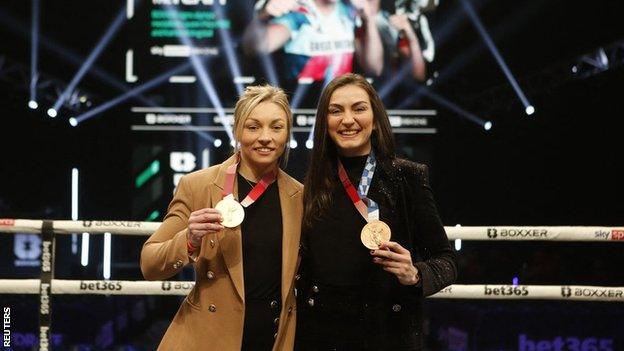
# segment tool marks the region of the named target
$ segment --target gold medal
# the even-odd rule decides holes
[[[390,228],[387,224],[383,222],[378,220],[374,220],[366,224],[363,228],[361,232],[361,240],[364,246],[372,250],[378,249],[382,243],[390,241],[391,236],[391,232]]]
[[[222,225],[229,228],[234,228],[238,226],[243,222],[245,214],[244,209],[240,203],[235,200],[231,198],[224,198],[216,204],[215,209],[219,210],[223,218]]]

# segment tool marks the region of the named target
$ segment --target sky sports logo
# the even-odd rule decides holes
[[[14,226],[15,222],[15,220],[13,219],[0,219],[0,226]]]
[[[624,240],[624,230],[612,230],[611,240]]]

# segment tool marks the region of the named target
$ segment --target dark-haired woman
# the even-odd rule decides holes
[[[304,189],[304,219],[302,260],[298,285],[298,313],[296,350],[422,350],[423,299],[454,282],[457,274],[456,261],[437,211],[428,179],[427,166],[395,157],[393,136],[387,114],[379,97],[371,85],[360,75],[348,74],[332,80],[322,93],[317,110],[312,158]]]

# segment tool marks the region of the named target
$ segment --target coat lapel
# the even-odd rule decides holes
[[[300,199],[301,194],[292,180],[280,169],[277,179],[282,217],[282,271],[281,290],[282,304],[285,306],[288,295],[293,286],[295,272],[297,268],[297,261],[299,248],[300,238],[302,203]]]
[[[226,228],[217,234],[217,240],[232,282],[242,302],[244,302],[244,286],[243,263],[241,227],[239,226],[235,228]],[[215,179],[211,188],[211,196],[212,202],[208,207],[214,207],[223,197],[222,193],[224,186],[227,167],[237,162],[236,155],[234,155],[221,164],[220,169]],[[238,199],[238,186],[236,179],[233,190],[234,197]]]

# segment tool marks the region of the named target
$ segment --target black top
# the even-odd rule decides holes
[[[269,186],[259,199],[245,209],[245,219],[241,225],[243,256],[243,263],[245,298],[246,300],[279,298],[281,285],[282,239],[282,217],[277,180]],[[243,200],[251,190],[252,186],[245,178],[238,174],[238,189],[239,201]]]
[[[273,334],[277,332],[277,326],[273,321],[279,316],[280,308],[281,273],[282,253],[282,216],[277,182],[273,182],[256,201],[245,209],[245,217],[241,226],[245,299],[245,314],[242,345],[241,350],[245,351],[250,350],[271,350],[274,342]],[[243,200],[255,185],[238,174],[237,178],[238,186],[239,201]]]
[[[373,264],[367,249],[359,241],[359,230],[364,222],[339,183],[330,212],[334,224],[321,231],[322,223],[316,223],[312,230],[306,235],[309,247],[303,251],[297,284],[298,293],[297,342],[311,342],[314,349],[327,349],[328,342],[334,346],[350,340],[351,335],[341,326],[341,333],[330,332],[326,326],[339,319],[341,325],[352,324],[358,340],[367,347],[356,347],[350,349],[384,350],[422,350],[423,307],[424,297],[434,294],[455,281],[457,275],[456,256],[450,245],[439,216],[428,178],[428,168],[424,165],[397,158],[378,161],[368,196],[380,206],[380,219],[391,227],[393,241],[410,251],[413,263],[421,274],[421,284],[417,286],[402,286],[396,277]],[[362,283],[359,288],[332,288],[313,286],[319,278],[326,279],[336,285]],[[344,229],[356,217],[358,225],[351,223],[350,235],[334,229],[339,226]],[[362,157],[358,169],[351,169],[351,178],[356,177],[365,161]],[[368,273],[359,274],[354,267],[369,267]],[[351,295],[343,292],[359,292],[358,299],[354,301]],[[345,255],[344,250],[354,250]]]
[[[361,243],[360,234],[366,222],[354,205],[344,189],[336,171],[336,186],[332,196],[332,206],[327,216],[320,220],[314,221],[310,229],[303,233],[304,247],[310,253],[308,263],[312,280],[323,285],[336,286],[355,286],[362,285],[366,280],[373,264],[369,250]],[[352,183],[357,189],[368,155],[353,157],[344,157],[340,159]]]

